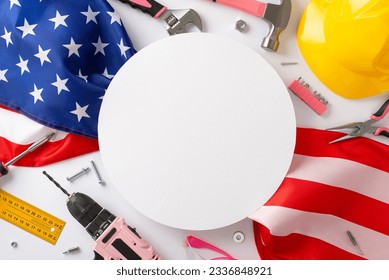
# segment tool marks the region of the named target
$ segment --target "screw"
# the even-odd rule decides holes
[[[104,181],[102,180],[100,175],[95,164],[93,160],[91,160],[91,165],[94,172],[98,180],[99,185],[100,184],[104,184]]]
[[[61,253],[63,254],[67,254],[78,251],[81,249],[77,246],[76,247],[72,247]]]
[[[66,178],[68,181],[72,181],[82,175],[87,173],[90,169],[89,167],[85,167],[87,168],[83,168],[82,170],[71,176]]]
[[[13,241],[10,243],[13,248],[16,248],[18,245],[19,244],[15,241]]]
[[[235,27],[238,31],[243,32],[245,31],[247,27],[247,23],[243,20],[238,20],[236,23]]]
[[[243,242],[245,238],[244,234],[242,232],[238,231],[233,234],[233,238],[234,242],[239,244]]]

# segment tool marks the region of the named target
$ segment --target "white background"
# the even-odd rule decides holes
[[[12,225],[0,220],[0,259],[55,259],[59,260],[76,259],[93,259],[93,240],[80,224],[72,218],[66,207],[66,197],[41,174],[44,169],[55,178],[70,192],[76,191],[86,193],[96,200],[100,205],[126,220],[129,225],[136,227],[141,236],[151,244],[163,259],[199,259],[194,253],[184,246],[185,235],[192,234],[226,250],[237,259],[258,259],[252,233],[252,222],[247,219],[228,227],[210,231],[189,232],[166,227],[148,219],[131,207],[119,194],[105,171],[98,152],[40,168],[31,168],[11,167],[8,175],[0,180],[1,188],[66,221],[66,225],[56,245],[54,246]],[[190,8],[196,10],[202,19],[204,32],[222,34],[248,45],[264,57],[277,71],[287,86],[301,75],[315,89],[327,98],[330,103],[329,108],[323,116],[319,116],[291,93],[291,97],[295,108],[297,125],[303,127],[326,128],[353,121],[364,121],[381,106],[387,97],[387,94],[360,100],[347,100],[335,95],[324,86],[309,69],[298,50],[295,36],[299,20],[308,0],[292,0],[292,14],[288,27],[281,35],[278,53],[269,53],[260,47],[263,37],[268,33],[268,24],[262,20],[240,11],[204,0],[164,0],[162,3],[171,9]],[[112,5],[120,15],[136,49],[139,50],[151,43],[168,35],[160,22],[116,0],[110,0]],[[66,181],[66,177],[89,165],[92,158],[95,162],[105,182],[105,186],[99,185],[92,171],[71,184]],[[246,20],[249,30],[242,34],[235,29],[235,22],[240,19]],[[241,244],[233,243],[232,236],[237,229],[245,234],[246,240]],[[62,255],[63,251],[74,246],[79,246],[82,250],[76,254]],[[281,66],[280,62],[298,62],[298,65],[288,66]],[[10,246],[11,241],[19,242],[17,249]],[[376,138],[376,140],[389,144],[385,138]],[[231,71],[249,71],[251,69],[231,69]],[[123,160],[118,154],[118,160]]]

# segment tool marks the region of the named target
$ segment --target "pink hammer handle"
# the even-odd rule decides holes
[[[211,1],[223,4],[243,11],[258,17],[263,17],[267,4],[265,3],[253,0],[209,0]]]

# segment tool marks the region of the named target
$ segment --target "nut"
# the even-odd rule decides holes
[[[245,237],[243,233],[239,231],[238,231],[234,233],[233,236],[233,240],[234,242],[239,244],[243,242],[245,239]]]

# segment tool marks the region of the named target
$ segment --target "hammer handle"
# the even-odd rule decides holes
[[[223,4],[243,11],[258,17],[262,18],[266,9],[267,5],[267,3],[265,3],[253,0],[209,0],[211,1]]]

